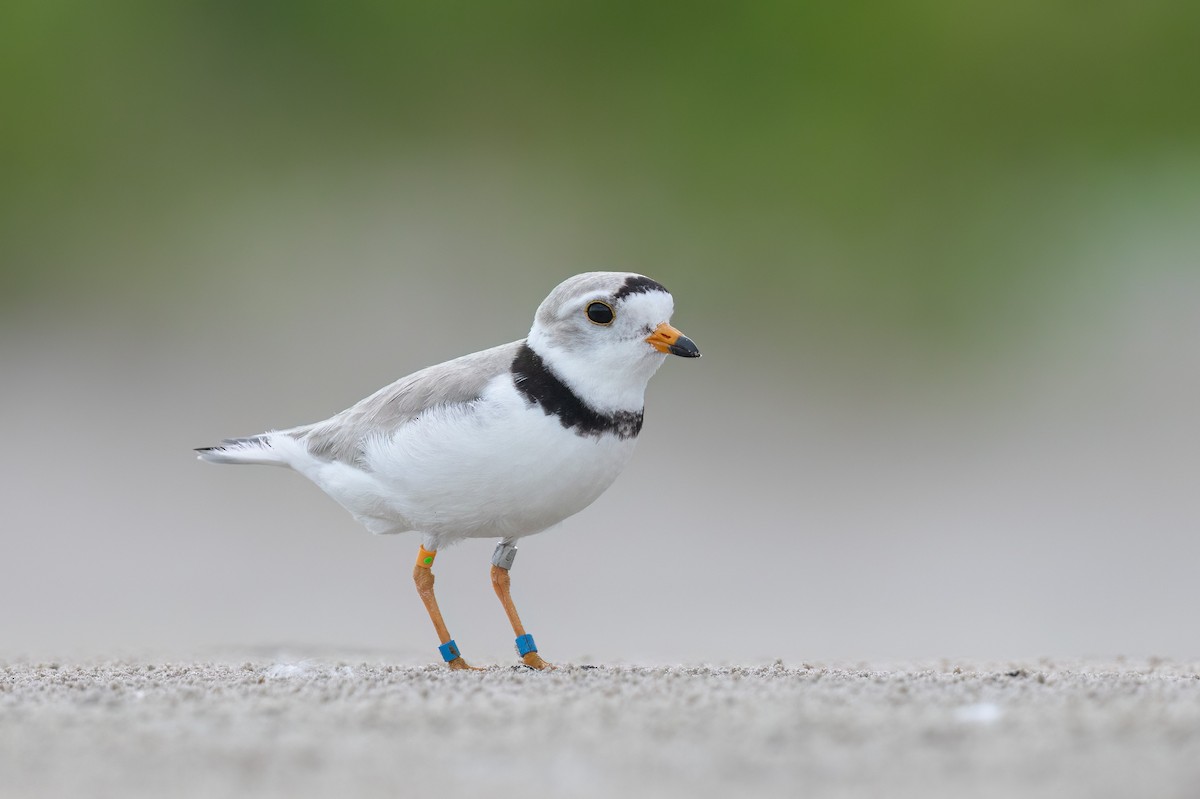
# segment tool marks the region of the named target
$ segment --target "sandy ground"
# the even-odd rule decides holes
[[[13,797],[266,796],[560,796],[1051,797],[1194,797],[1200,794],[1200,665],[1166,662],[984,664],[952,661],[902,666],[785,664],[753,667],[565,667],[548,674],[501,666],[474,673],[349,658],[270,659],[195,662],[0,663],[0,794]]]

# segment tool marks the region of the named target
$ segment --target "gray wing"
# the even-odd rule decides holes
[[[323,459],[356,464],[361,455],[364,441],[370,437],[387,436],[428,409],[434,407],[469,403],[479,399],[486,385],[495,377],[508,371],[523,340],[468,355],[424,369],[402,378],[325,421],[283,431],[304,443],[313,455]]]

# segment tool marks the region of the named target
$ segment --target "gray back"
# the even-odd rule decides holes
[[[324,459],[359,464],[364,441],[370,437],[386,437],[431,407],[469,403],[479,398],[488,382],[498,375],[507,372],[523,340],[468,355],[415,372],[380,390],[327,420],[285,431],[305,444],[314,456]]]

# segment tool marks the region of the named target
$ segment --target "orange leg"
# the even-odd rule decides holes
[[[493,562],[491,569],[491,576],[494,589],[504,608],[518,641],[527,635],[520,619],[510,592],[510,577],[508,568],[502,567]],[[522,655],[523,662],[529,667],[540,670],[551,667],[534,649]],[[497,550],[498,556],[505,544],[502,544]],[[512,557],[508,557],[507,562],[511,566]],[[512,548],[512,555],[515,556],[515,548]]]
[[[430,552],[422,546],[419,551],[418,559],[414,568],[413,577],[418,593],[423,601],[442,645],[443,657],[447,657],[447,651],[455,656],[446,663],[452,670],[473,669],[457,652],[457,648],[452,640],[439,609],[434,592],[435,579],[431,569],[436,552]]]

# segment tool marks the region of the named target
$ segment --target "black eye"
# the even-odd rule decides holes
[[[594,323],[600,325],[608,325],[612,323],[615,317],[613,309],[606,303],[600,301],[596,301],[589,304],[586,309],[586,314],[589,320]]]

